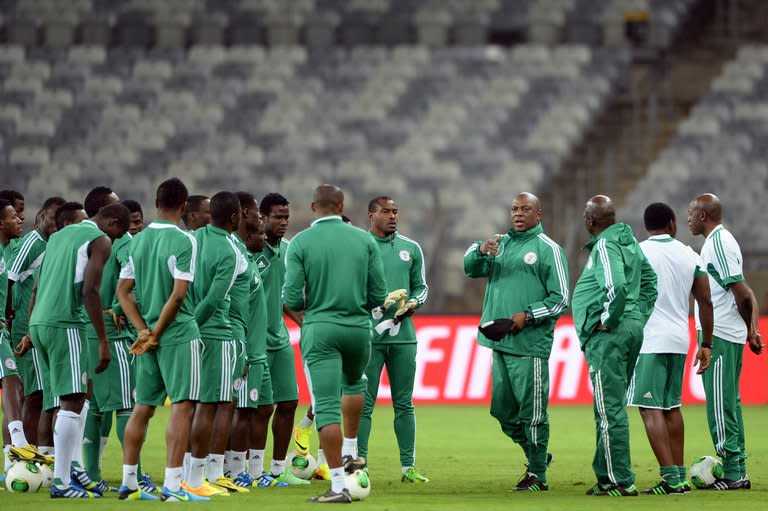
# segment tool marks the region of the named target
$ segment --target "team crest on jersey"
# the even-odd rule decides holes
[[[14,360],[10,358],[9,358],[5,360],[5,367],[10,370],[16,370],[16,364]]]
[[[399,253],[399,256],[401,260],[405,262],[409,262],[411,258],[411,256],[409,252],[405,250],[401,250]]]
[[[250,400],[254,402],[258,401],[259,396],[258,389],[256,388],[252,388],[254,389],[251,389],[249,394]]]
[[[243,384],[243,380],[242,378],[238,378],[234,380],[233,386],[235,391],[238,392],[239,392]]]
[[[534,252],[530,252],[526,253],[523,259],[526,264],[531,265],[535,264],[537,262],[538,258],[537,254]]]

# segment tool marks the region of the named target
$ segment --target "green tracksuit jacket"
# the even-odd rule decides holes
[[[509,318],[515,313],[527,310],[533,314],[534,322],[515,335],[509,334],[501,342],[493,342],[478,332],[478,341],[480,345],[514,355],[548,358],[552,347],[555,322],[568,306],[568,269],[564,254],[560,246],[544,234],[540,224],[524,232],[510,231],[499,241],[500,253],[495,257],[479,253],[480,241],[473,243],[464,255],[464,272],[470,278],[488,278],[488,283],[484,300],[481,323],[500,318]]]

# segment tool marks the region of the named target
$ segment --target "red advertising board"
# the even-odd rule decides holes
[[[480,404],[490,402],[490,385],[491,361],[490,350],[477,345],[476,338],[479,316],[418,316],[414,317],[418,340],[417,366],[414,390],[414,400],[419,403],[450,404]],[[556,327],[553,349],[549,362],[550,380],[550,404],[588,404],[592,402],[592,391],[584,358],[570,317],[560,318]],[[742,402],[746,404],[768,404],[768,353],[757,357],[747,349],[745,353],[741,384]],[[683,403],[703,403],[704,393],[701,378],[692,370],[693,356],[695,352],[695,332],[691,318],[691,343],[683,388]],[[299,329],[291,326],[291,336],[295,350],[297,367],[302,367],[298,345]],[[378,398],[383,401],[390,401],[390,391],[387,378],[384,373]],[[298,371],[301,401],[310,401],[303,371]],[[761,318],[760,331],[766,332],[768,318]]]

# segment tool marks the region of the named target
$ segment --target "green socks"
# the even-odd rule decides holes
[[[101,447],[101,424],[103,417],[101,413],[95,410],[95,407],[90,407],[87,413],[83,444],[83,458],[86,471],[91,479],[98,482],[102,479],[99,458]]]
[[[679,473],[679,467],[674,465],[669,466],[664,466],[660,467],[660,474],[663,480],[673,487],[679,485],[681,481]]]

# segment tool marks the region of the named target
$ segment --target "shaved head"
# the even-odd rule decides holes
[[[688,214],[688,222],[690,231],[694,235],[708,235],[711,230],[722,222],[722,204],[720,200],[716,195],[709,193],[698,195],[689,205]]]
[[[524,192],[517,195],[514,200],[510,211],[513,229],[518,232],[524,232],[536,226],[540,223],[542,216],[541,204],[538,198],[534,195],[528,192]]]
[[[321,215],[335,214],[339,214],[343,211],[344,199],[344,192],[337,186],[328,184],[324,184],[317,187],[313,193],[312,210]]]
[[[709,219],[719,223],[722,219],[722,204],[719,198],[715,194],[707,193],[697,196],[694,200],[706,214]]]
[[[515,201],[524,201],[537,209],[541,209],[541,204],[539,198],[535,195],[531,193],[527,192],[522,192],[516,196]]]
[[[614,204],[610,197],[603,195],[597,195],[592,197],[587,201],[584,212],[585,224],[589,233],[595,236],[616,222],[616,213]]]

